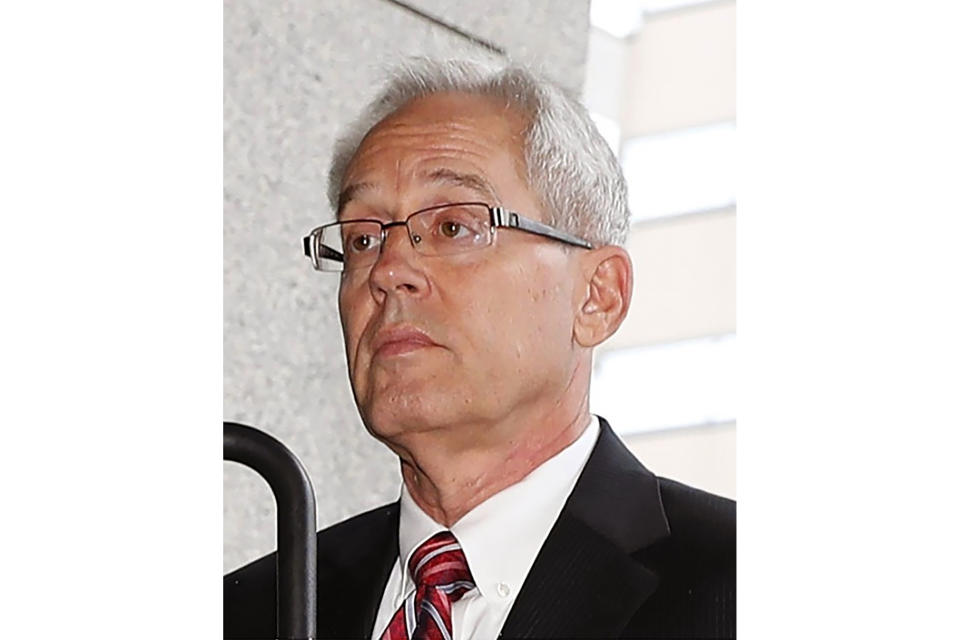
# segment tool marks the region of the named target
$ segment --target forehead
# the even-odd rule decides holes
[[[380,122],[366,135],[347,167],[341,187],[340,208],[353,198],[375,195],[393,197],[411,188],[440,184],[471,188],[479,193],[478,182],[486,182],[501,198],[503,189],[525,185],[522,143],[523,120],[515,111],[493,98],[457,93],[443,93],[420,98],[409,103]]]

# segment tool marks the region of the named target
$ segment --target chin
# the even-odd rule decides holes
[[[455,421],[457,417],[449,406],[445,406],[445,394],[436,392],[426,393],[405,390],[398,393],[388,393],[378,394],[367,403],[361,411],[364,423],[369,431],[376,437],[387,439],[405,434],[432,429]]]

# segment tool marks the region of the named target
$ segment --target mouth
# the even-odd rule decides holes
[[[431,347],[438,346],[426,333],[411,327],[398,327],[379,331],[372,344],[373,358],[384,358],[404,355],[416,352]]]

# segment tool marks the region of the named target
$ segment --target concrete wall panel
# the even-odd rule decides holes
[[[409,54],[499,59],[499,55],[386,0],[306,1],[240,0],[224,4],[224,418],[256,425],[279,437],[303,460],[317,487],[319,525],[324,526],[398,497],[399,476],[395,457],[364,433],[348,384],[335,299],[336,279],[314,272],[302,255],[300,237],[332,217],[325,198],[325,175],[335,134],[375,92],[381,66]],[[579,91],[585,71],[588,1],[541,2],[489,1],[480,5],[445,1],[419,2],[423,9],[493,41],[514,58],[545,65],[544,71]],[[274,503],[267,487],[255,474],[233,463],[224,463],[224,571],[230,570],[275,548]]]

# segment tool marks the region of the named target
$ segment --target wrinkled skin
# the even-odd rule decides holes
[[[598,261],[588,252],[514,230],[498,230],[492,246],[455,256],[429,257],[416,253],[403,226],[392,228],[375,265],[342,275],[339,303],[352,387],[365,427],[400,456],[405,481],[416,501],[438,521],[454,521],[481,500],[514,482],[575,439],[589,420],[586,397],[589,386],[590,346],[577,333],[577,318],[589,304],[591,275]],[[525,184],[520,135],[523,123],[517,115],[491,99],[459,94],[438,94],[412,102],[377,125],[367,135],[346,170],[343,187],[352,194],[339,213],[341,219],[366,218],[401,220],[417,209],[449,202],[476,201],[499,204],[536,220],[544,219],[538,199]],[[378,340],[387,329],[419,331],[429,338],[404,339],[378,351]],[[486,186],[428,177],[439,169],[479,177]]]

